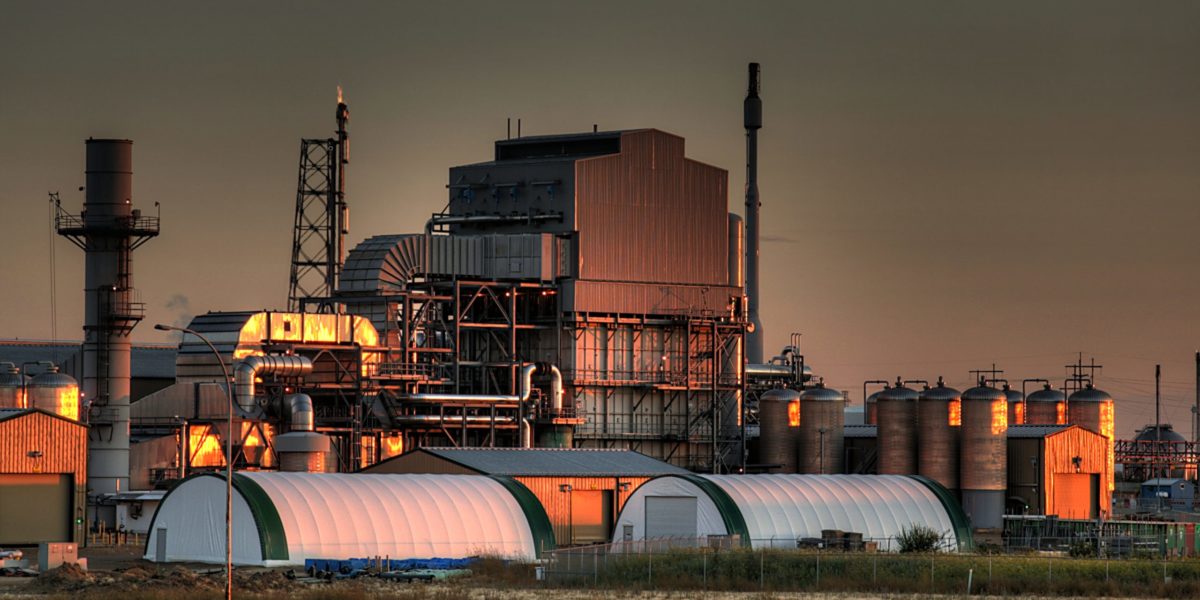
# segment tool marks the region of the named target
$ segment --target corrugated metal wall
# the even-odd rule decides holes
[[[613,513],[608,522],[612,524],[628,499],[637,488],[647,481],[650,477],[553,477],[532,476],[514,478],[531,490],[543,505],[555,532],[556,544],[569,546],[572,542],[571,513],[573,508],[579,516],[579,507],[573,506],[571,495],[576,492],[611,491],[614,499]],[[571,492],[563,491],[562,485],[570,485]],[[625,490],[620,489],[623,483],[629,483]],[[611,530],[606,536],[611,539]]]
[[[77,516],[83,517],[86,499],[87,427],[79,423],[43,413],[34,412],[0,421],[0,473],[17,474],[42,473],[71,474],[74,480],[74,511]],[[72,525],[73,541],[80,542],[80,528]]]
[[[741,289],[721,286],[670,285],[643,283],[623,283],[576,280],[564,280],[560,289],[562,293],[562,305],[564,312],[659,315],[700,315],[727,316],[740,305]]]
[[[1096,473],[1100,474],[1099,506],[1101,514],[1105,517],[1109,515],[1112,503],[1111,483],[1114,475],[1109,466],[1108,453],[1112,443],[1103,436],[1075,426],[1048,436],[1045,443],[1044,464],[1043,498],[1045,503],[1045,514],[1059,514],[1055,505],[1055,474]],[[1077,456],[1081,462],[1077,465],[1073,462]]]
[[[728,173],[724,170],[684,158],[684,139],[655,129],[622,133],[620,154],[579,160],[575,164],[577,228],[579,232],[579,278],[592,280],[723,285],[728,283]]]

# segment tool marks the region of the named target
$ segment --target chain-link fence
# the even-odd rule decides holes
[[[1200,561],[1136,558],[1132,553],[1089,558],[1057,554],[964,554],[949,552],[910,554],[887,551],[876,542],[871,551],[825,550],[798,548],[795,539],[787,549],[781,540],[753,540],[749,548],[735,538],[724,536],[713,538],[651,540],[562,549],[549,553],[539,568],[539,576],[547,586],[629,589],[815,591],[863,591],[913,593],[947,593],[1117,595],[1181,596],[1200,594]]]

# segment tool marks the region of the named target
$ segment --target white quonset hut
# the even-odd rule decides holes
[[[923,525],[943,533],[942,548],[966,550],[973,546],[969,523],[959,504],[945,488],[925,477],[894,475],[819,475],[769,474],[761,475],[672,475],[655,478],[640,486],[624,506],[614,532],[613,543],[669,538],[695,540],[712,536],[737,536],[742,545],[753,547],[796,547],[800,538],[821,538],[823,529],[861,533],[864,540],[878,542],[880,550],[897,550],[896,537],[906,526]]]
[[[393,559],[418,558],[462,558],[481,555],[495,555],[521,560],[535,560],[542,551],[554,549],[554,535],[545,512],[531,492],[519,483],[508,478],[467,475],[395,475],[247,472],[233,475],[233,562],[238,565],[303,566],[305,559],[342,559],[387,556]],[[164,497],[150,526],[144,558],[157,562],[186,561],[217,563],[225,562],[225,477],[214,474],[200,474],[184,480]]]

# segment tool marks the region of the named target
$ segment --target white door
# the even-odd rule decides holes
[[[645,529],[647,539],[668,537],[679,538],[697,538],[697,499],[693,497],[664,497],[650,496],[645,499],[645,514],[646,518]]]

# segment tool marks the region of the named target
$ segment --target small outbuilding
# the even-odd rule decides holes
[[[1154,478],[1141,483],[1139,497],[1139,508],[1154,510],[1169,510],[1192,511],[1194,506],[1196,491],[1196,486],[1186,479],[1178,478]]]
[[[1095,519],[1108,516],[1111,508],[1113,474],[1109,467],[1108,454],[1112,448],[1112,442],[1099,433],[1074,425],[1015,425],[1008,428],[1007,486],[1008,494],[1006,512],[1011,514],[1054,515],[1064,519]]]
[[[303,566],[306,559],[344,559],[382,556],[398,559],[462,558],[487,554],[530,562],[555,545],[546,513],[528,489],[511,479],[471,475],[386,475],[261,472],[235,473],[233,483],[233,562],[238,565]],[[184,561],[214,563],[225,562],[224,522],[226,485],[224,476],[205,473],[183,480],[164,497],[151,524],[144,558],[156,562]]]
[[[969,522],[958,502],[941,485],[924,477],[893,475],[821,475],[767,474],[759,475],[692,475],[656,477],[641,486],[626,503],[618,520],[613,543],[672,538],[700,543],[713,536],[736,537],[736,544],[757,548],[794,547],[804,538],[821,539],[826,529],[861,534],[863,541],[876,541],[880,550],[898,550],[897,537],[904,529],[918,524],[942,533],[942,548],[965,551],[973,546]]]
[[[0,546],[34,545],[44,542],[82,542],[86,501],[87,427],[77,421],[38,409],[0,409]]]
[[[477,474],[511,477],[526,486],[541,502],[554,528],[556,543],[561,546],[605,542],[611,537],[615,520],[625,502],[639,486],[654,477],[664,475],[687,475],[689,471],[630,450],[539,448],[453,448],[425,447],[381,462],[365,469],[363,473],[436,473]]]

